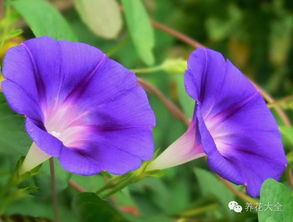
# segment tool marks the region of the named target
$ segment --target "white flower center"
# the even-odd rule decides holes
[[[90,129],[86,124],[85,117],[86,117],[85,113],[82,114],[76,111],[74,105],[62,104],[64,105],[58,105],[51,109],[44,112],[45,123],[45,127],[47,131],[53,136],[57,138],[62,141],[64,145],[68,147],[79,148],[83,142],[82,142],[89,133]]]
[[[206,126],[210,133],[212,137],[219,152],[223,155],[226,155],[224,154],[228,152],[231,147],[227,141],[229,141],[229,137],[231,134],[228,130],[223,127],[223,125],[219,125],[222,123],[220,122],[219,122],[215,119],[205,119],[205,122]]]
[[[48,133],[50,133],[50,134],[58,138],[60,137],[61,133],[60,132],[52,131]]]

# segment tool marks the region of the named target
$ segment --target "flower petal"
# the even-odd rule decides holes
[[[104,170],[114,174],[123,174],[127,172],[138,168],[141,164],[141,160],[137,157],[121,150],[113,146],[112,143],[104,143],[100,141],[96,143],[93,141],[88,141],[89,142],[85,145],[90,146],[84,150],[74,149],[65,147],[60,154],[59,159],[60,165],[70,172],[82,175],[91,175],[96,174]]]
[[[13,82],[8,80],[4,80],[2,83],[2,88],[5,94],[5,96],[11,108],[18,113],[23,114],[24,114],[30,118],[35,119],[39,119],[39,120],[43,118],[43,115],[40,109],[40,107],[36,100],[32,97],[25,91],[20,86]],[[18,99],[21,98],[23,99]]]
[[[150,130],[146,130],[142,128],[127,128],[123,129],[116,129],[110,130],[105,129],[99,136],[99,140],[103,141],[103,143],[107,146],[111,145],[120,149],[120,150],[137,157],[141,159],[142,160],[148,160],[152,158],[153,154],[153,150],[154,146],[152,133]]]
[[[140,86],[136,86],[122,92],[124,93],[104,103],[99,105],[97,109],[93,110],[90,108],[86,110],[90,110],[88,116],[89,116],[88,120],[102,128],[108,129],[109,128],[115,129],[128,128],[143,128],[150,129],[155,126],[155,120],[153,112],[148,102],[146,94]]]
[[[205,156],[205,153],[204,153],[200,144],[199,138],[197,138],[198,134],[195,122],[192,122],[187,131],[179,138],[167,148],[153,161],[148,165],[147,169],[148,171],[168,168],[179,165],[198,158],[201,157]]]
[[[21,173],[24,173],[29,171],[36,167],[42,163],[50,158],[51,156],[48,155],[44,152],[34,143],[33,143],[30,148],[23,162],[21,169]]]
[[[3,76],[8,80],[16,84],[20,87],[21,87],[23,91],[25,91],[28,96],[37,101],[38,95],[37,88],[35,80],[33,64],[32,65],[31,59],[23,45],[22,44],[17,46],[16,46],[8,50],[5,56],[3,63]],[[6,94],[6,90],[3,90],[4,94]],[[14,107],[12,108],[16,108],[18,107]]]
[[[263,99],[252,84],[229,60],[225,60],[221,54],[215,51],[201,48],[191,54],[188,65],[188,70],[186,71],[185,80],[186,89],[190,96],[197,100],[196,116],[197,120],[203,148],[208,157],[208,162],[212,170],[216,172],[223,177],[237,184],[245,184],[250,195],[255,196],[259,195],[261,185],[265,179],[270,178],[279,179],[286,166],[287,161],[284,152],[278,127],[271,113],[267,107]]]
[[[104,56],[100,59],[99,63],[97,63],[95,68],[86,77],[79,81],[77,85],[69,92],[67,92],[66,100],[70,102],[75,102],[80,103],[80,109],[88,109],[88,107],[96,106],[105,103],[109,102],[122,95],[129,90],[133,88],[137,87],[137,81],[136,76],[124,67],[118,63],[111,59]]]
[[[66,170],[72,173],[83,175],[93,175],[98,173],[102,171],[101,164],[100,162],[100,164],[95,160],[93,160],[90,154],[87,155],[72,149],[64,147],[64,148],[60,154],[58,159],[60,163],[61,166]]]

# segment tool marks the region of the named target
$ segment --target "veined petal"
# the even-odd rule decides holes
[[[8,80],[4,80],[2,83],[2,88],[4,92],[9,104],[12,108],[14,110],[21,114],[24,114],[30,118],[35,119],[42,119],[43,117],[40,107],[38,103],[34,98],[27,94],[27,92],[20,86],[13,82]],[[17,98],[22,98],[21,100]]]
[[[155,120],[154,115],[149,115],[152,111],[147,99],[147,97],[143,89],[137,85],[129,90],[126,90],[121,94],[110,100],[106,103],[100,104],[98,109],[94,112],[89,112],[89,121],[98,125],[102,128],[109,129],[134,128],[152,128],[155,124]]]
[[[82,175],[93,175],[105,170],[113,174],[123,174],[129,171],[137,169],[141,164],[141,158],[126,152],[115,147],[110,143],[105,143],[98,141],[89,141],[85,144],[86,146],[86,150],[70,149],[63,149],[59,157],[60,165],[64,167],[67,170],[74,173]]]
[[[243,184],[247,186],[248,193],[252,196],[258,196],[262,183],[268,178],[279,179],[285,169],[287,162],[282,144],[279,130],[276,122],[261,96],[252,84],[229,60],[225,60],[221,54],[213,50],[200,48],[193,52],[190,57],[188,64],[188,69],[185,75],[185,84],[188,94],[193,98],[197,100],[196,115],[201,142],[204,151],[208,157],[208,162],[211,169],[223,177],[237,184]]]
[[[25,91],[28,95],[32,99],[36,100],[38,97],[38,93],[36,84],[35,80],[33,64],[32,65],[31,59],[27,52],[23,46],[24,45],[19,45],[9,49],[6,54],[3,63],[3,70],[2,68],[4,78],[8,80],[9,80],[15,84],[22,87],[23,91]],[[4,90],[4,94],[7,91],[9,94],[8,90]]]
[[[193,121],[190,125],[187,131],[179,138],[167,148],[153,161],[149,164],[146,170],[150,171],[152,170],[156,170],[168,168],[183,164],[192,160],[205,156],[205,154],[202,149],[202,147],[199,142],[198,133],[196,129],[196,123]]]
[[[102,132],[99,136],[99,142],[100,140],[106,147],[111,146],[115,147],[132,155],[136,157],[139,157],[143,160],[148,160],[152,158],[153,154],[154,153],[149,150],[149,147],[153,147],[154,146],[152,138],[152,133],[148,130],[143,129],[145,128],[124,128],[126,129],[120,128],[122,129],[103,129],[103,134]],[[115,137],[115,140],[111,139]]]

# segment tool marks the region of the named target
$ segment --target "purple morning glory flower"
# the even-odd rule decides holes
[[[248,193],[252,196],[258,196],[263,182],[268,178],[279,179],[285,168],[287,163],[281,140],[280,133],[276,122],[261,96],[252,84],[230,61],[225,59],[220,53],[209,49],[200,48],[194,51],[191,55],[188,62],[188,68],[185,74],[185,86],[188,93],[196,102],[193,120],[187,132],[161,154],[154,162],[150,164],[149,169],[161,169],[177,165],[206,155],[210,168],[215,172],[224,178],[236,184],[243,184],[247,186]]]
[[[139,167],[142,160],[149,160],[153,154],[153,146],[152,129],[155,124],[154,114],[150,106],[145,92],[137,83],[135,75],[118,63],[106,56],[103,52],[96,48],[83,43],[64,41],[56,41],[49,37],[42,37],[27,41],[9,50],[4,60],[3,73],[6,79],[2,85],[5,96],[12,109],[16,112],[26,116],[26,130],[37,146],[49,156],[57,157],[64,168],[73,173],[84,175],[92,175],[104,170],[114,174],[122,174]]]

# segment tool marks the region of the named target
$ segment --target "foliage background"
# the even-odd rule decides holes
[[[150,26],[149,17],[183,33],[208,47],[221,51],[226,56],[248,76],[261,86],[278,101],[269,105],[273,111],[276,104],[283,108],[293,121],[293,1],[288,0],[143,0],[147,15],[142,8],[139,14],[124,8],[124,15],[116,3],[126,6],[131,1],[125,0],[120,1],[80,0],[73,1],[69,0],[48,1],[57,11],[43,4],[44,0],[6,0],[5,17],[2,10],[1,31],[1,60],[9,47],[37,35],[51,34],[55,38],[81,41],[100,48],[110,56],[130,69],[138,69],[137,75],[152,83],[171,100],[182,109],[187,116],[191,117],[194,104],[186,95],[183,84],[183,74],[178,58],[186,60],[189,54],[194,48],[169,34]],[[228,201],[237,200],[244,208],[247,203],[237,197],[210,172],[204,159],[200,159],[178,167],[166,170],[162,178],[147,178],[126,188],[105,201],[91,194],[81,195],[67,183],[71,179],[88,191],[94,192],[105,183],[108,174],[85,177],[69,174],[56,164],[56,168],[60,221],[131,221],[135,222],[204,221],[238,221],[251,222],[255,221],[288,222],[293,221],[293,198],[289,188],[292,183],[292,166],[293,128],[286,125],[275,115],[279,122],[283,135],[286,152],[290,163],[281,184],[268,181],[267,188],[262,190],[261,200],[285,203],[287,212],[275,212],[271,215],[266,212],[249,212],[245,210],[239,214],[230,211],[227,206]],[[26,180],[12,190],[7,202],[0,200],[0,209],[6,207],[2,217],[2,221],[51,221],[53,217],[50,182],[49,163],[44,163],[38,174],[31,179]],[[0,190],[4,188],[5,183],[14,170],[18,159],[26,153],[31,143],[24,130],[22,117],[10,111],[1,93],[0,98]],[[150,93],[149,98],[157,118],[157,127],[153,130],[157,150],[163,150],[183,133],[187,127],[182,122],[174,117],[156,96]],[[159,66],[167,60],[171,65],[146,73],[138,72],[143,68]],[[27,187],[37,187],[34,192],[20,192]],[[100,14],[108,18],[98,23]],[[242,187],[235,187],[243,192]],[[139,5],[134,9],[139,10]]]

